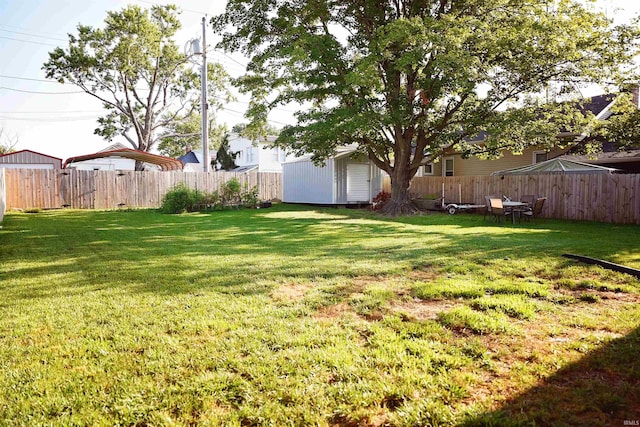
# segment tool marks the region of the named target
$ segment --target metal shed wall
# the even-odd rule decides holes
[[[290,203],[342,204],[348,204],[348,164],[369,164],[369,176],[364,179],[369,179],[369,197],[364,200],[357,200],[357,202],[369,203],[383,189],[383,172],[368,160],[362,161],[354,160],[345,155],[336,159],[328,159],[324,167],[315,166],[310,160],[283,164],[283,201]]]
[[[54,157],[35,152],[28,150],[23,150],[0,156],[0,166],[14,164],[19,164],[21,168],[32,168],[61,169],[62,165],[62,160]]]
[[[339,203],[336,201],[335,162],[333,159],[329,159],[323,167],[316,166],[309,160],[290,163],[284,163],[283,168],[282,182],[283,188],[283,201],[289,203],[303,203],[332,204]]]

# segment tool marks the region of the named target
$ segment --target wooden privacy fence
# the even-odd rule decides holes
[[[4,216],[6,205],[5,177],[4,170],[4,169],[0,167],[0,222],[1,224]]]
[[[157,172],[115,171],[52,170],[21,169],[5,169],[5,176],[7,209],[18,208],[58,208],[65,207],[81,209],[155,208],[160,207],[163,196],[175,185],[183,183],[190,188],[205,192],[212,192],[220,189],[221,185],[234,177],[238,179],[242,185],[251,188],[257,185],[259,198],[263,200],[282,199],[282,183],[281,174],[253,172],[244,173],[218,172],[205,173],[176,171]]]
[[[497,177],[490,176],[440,177],[416,177],[411,181],[410,192],[419,197],[430,195],[441,196],[444,182],[445,201],[458,203],[460,195],[463,203],[485,204],[485,195],[505,196],[519,201],[524,194],[547,198],[542,215],[550,218],[597,221],[625,224],[640,224],[640,174],[627,174],[597,175],[588,175],[530,175]],[[390,182],[388,176],[383,184],[384,191],[390,191]]]

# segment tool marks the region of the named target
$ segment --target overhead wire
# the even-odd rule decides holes
[[[73,84],[71,83],[62,83],[57,81],[51,80],[32,78],[23,77],[4,75],[0,75],[0,78],[4,78],[22,80],[33,81],[49,83],[66,84]]]
[[[24,90],[0,86],[0,89],[23,93],[35,94],[50,95],[67,95],[72,94],[87,93],[84,91],[74,91],[56,92],[34,91]]]
[[[59,38],[44,36],[38,35],[30,33],[8,30],[0,28],[0,31],[6,32],[34,37],[52,40],[67,42],[67,41],[68,40]]]
[[[13,38],[4,36],[0,36],[0,39],[4,39],[21,42],[34,44],[47,46],[58,47],[58,45],[33,41],[26,40]]]

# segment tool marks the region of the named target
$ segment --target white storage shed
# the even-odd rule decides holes
[[[341,150],[333,157],[326,160],[324,166],[318,166],[313,163],[310,156],[299,158],[283,164],[283,202],[290,203],[303,203],[329,205],[339,205],[371,203],[373,198],[382,190],[383,180],[383,172],[368,159],[363,156],[356,156],[354,147]]]

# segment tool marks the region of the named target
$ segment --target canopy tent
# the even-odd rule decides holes
[[[525,175],[550,174],[609,174],[620,171],[618,169],[610,168],[597,165],[579,162],[558,158],[554,158],[546,161],[522,167],[493,172],[492,176]]]
[[[104,151],[92,154],[73,157],[67,159],[64,165],[65,169],[71,163],[108,157],[118,157],[131,159],[157,165],[164,171],[173,170],[183,170],[183,163],[179,160],[172,158],[154,154],[143,151],[123,148],[114,150]]]

